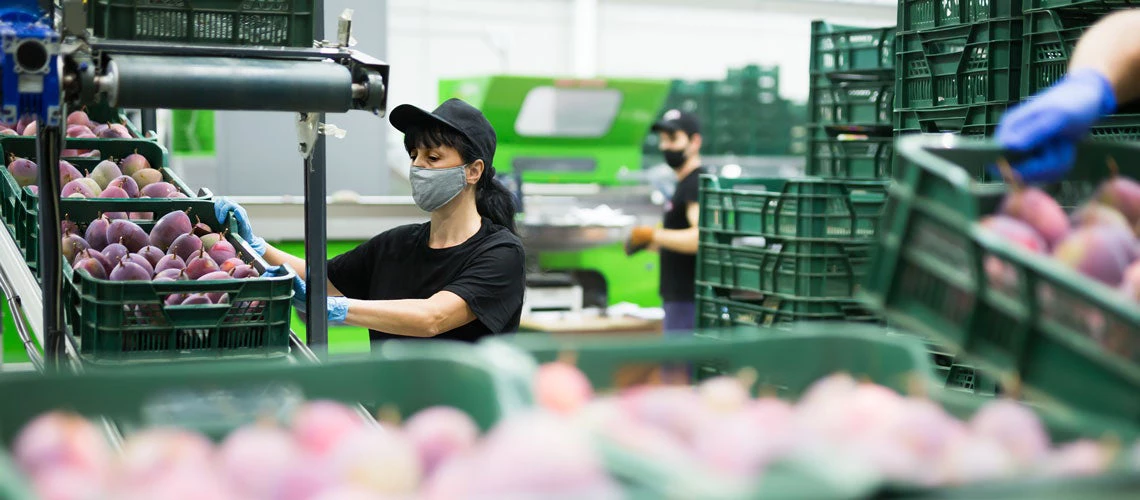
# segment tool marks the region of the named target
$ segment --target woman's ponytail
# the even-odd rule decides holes
[[[508,229],[513,233],[517,234],[515,223],[516,206],[513,194],[500,183],[494,180],[495,170],[492,166],[484,170],[483,174],[477,183],[475,196],[477,210],[480,215],[487,218],[492,222]]]

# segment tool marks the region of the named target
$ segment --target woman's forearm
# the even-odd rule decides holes
[[[453,293],[445,291],[438,293],[427,299],[381,300],[348,300],[349,307],[345,323],[397,335],[416,337],[433,337],[472,322],[476,317],[465,301]]]
[[[306,279],[307,264],[306,260],[292,255],[278,249],[266,243],[267,250],[263,257],[270,265],[277,266],[287,264],[293,269],[302,280]],[[341,296],[344,294],[335,288],[331,282],[327,281],[328,295],[333,296]]]
[[[436,318],[425,306],[425,300],[407,299],[403,300],[350,300],[348,312],[345,323],[351,325],[392,334],[413,337],[434,337],[441,332]]]
[[[266,244],[267,249],[263,257],[269,264],[277,266],[287,264],[304,280],[306,276],[306,262],[305,260],[282,251],[268,244]]]

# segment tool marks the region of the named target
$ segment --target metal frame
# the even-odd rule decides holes
[[[61,294],[61,275],[59,211],[59,169],[48,168],[39,176],[40,202],[39,212],[41,283],[32,275],[14,241],[6,231],[0,231],[0,287],[7,297],[16,318],[17,330],[34,365],[40,369],[60,369],[66,361],[75,371],[82,371],[78,350],[63,332]],[[287,60],[291,59],[328,60],[349,64],[354,73],[353,94],[354,109],[368,109],[380,115],[386,106],[387,65],[379,60],[345,47],[298,48],[209,46],[95,40],[88,45],[95,57],[91,62],[100,66],[115,54],[158,54],[176,56],[203,56]],[[326,149],[323,134],[324,114],[299,113],[300,125],[311,127],[301,133],[305,192],[305,241],[308,262],[316,262],[306,270],[309,309],[315,311],[324,310],[327,293],[326,247],[327,223]],[[290,333],[291,346],[295,352],[294,361],[316,362],[327,356],[327,314],[307,315],[307,343]],[[41,165],[57,164],[65,140],[60,126],[39,128],[37,139],[37,159]],[[72,101],[92,100],[96,96],[90,89],[97,79],[89,67],[80,67],[79,72],[69,75],[60,91]],[[155,129],[155,109],[143,110],[143,129]],[[323,22],[317,22],[314,35],[316,41],[324,38]],[[323,1],[316,0],[316,18],[323,20]],[[55,5],[45,0],[45,11],[54,17]],[[35,348],[37,341],[46,354],[41,357]],[[71,48],[81,48],[86,44],[82,41]],[[67,95],[77,89],[80,93]]]
[[[306,340],[309,347],[322,359],[327,358],[328,352],[328,315],[315,312],[327,310],[327,213],[326,142],[323,134],[317,133],[313,150],[306,155],[304,166],[305,224],[306,275],[307,297],[306,310],[315,313],[306,315]],[[324,0],[316,0],[314,6],[314,18],[321,21],[314,23],[314,40],[324,40]],[[317,117],[317,123],[324,123],[325,113],[320,113]]]

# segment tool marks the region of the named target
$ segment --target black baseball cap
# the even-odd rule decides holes
[[[663,114],[662,118],[652,125],[651,132],[669,132],[682,131],[691,136],[691,135],[700,133],[700,126],[698,118],[694,114],[676,109],[670,109]]]
[[[412,105],[404,104],[397,107],[390,112],[390,121],[396,129],[406,134],[410,131],[432,124],[438,124],[451,129],[464,136],[474,147],[488,169],[492,168],[492,162],[495,152],[497,140],[495,130],[480,110],[459,99],[452,98],[439,105],[432,113]]]

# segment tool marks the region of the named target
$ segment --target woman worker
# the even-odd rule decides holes
[[[488,335],[514,331],[519,325],[525,285],[524,254],[520,239],[514,232],[515,208],[511,194],[496,181],[493,161],[496,144],[495,130],[480,111],[460,100],[450,99],[431,112],[407,104],[397,107],[389,114],[392,125],[405,134],[404,144],[412,162],[410,176],[413,199],[418,207],[430,213],[430,222],[401,226],[384,232],[346,253],[328,260],[328,321],[369,328],[372,342],[395,338],[433,338],[474,341]],[[214,208],[220,221],[233,211],[242,237],[272,265],[289,264],[301,277],[295,281],[295,303],[304,304],[305,261],[275,248],[253,234],[244,208],[222,197]]]

